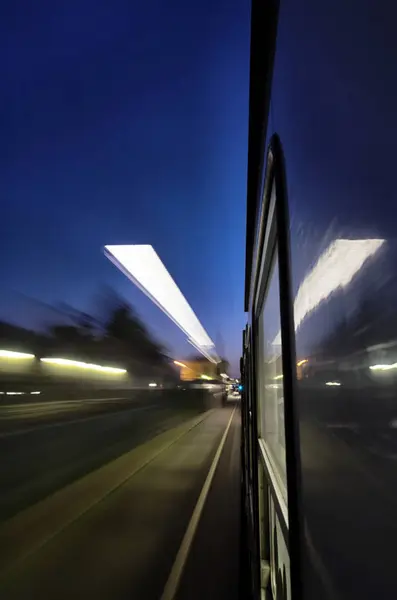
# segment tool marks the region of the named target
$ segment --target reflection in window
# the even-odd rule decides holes
[[[269,453],[273,459],[286,489],[285,444],[284,407],[284,393],[282,369],[282,356],[281,341],[276,335],[280,328],[280,305],[278,267],[278,260],[276,259],[273,266],[270,283],[261,313],[259,326],[260,360],[259,370],[260,374],[260,428],[261,436],[266,443]]]

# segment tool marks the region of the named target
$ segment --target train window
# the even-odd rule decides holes
[[[259,318],[258,344],[260,350],[258,354],[259,394],[259,405],[260,419],[259,428],[260,436],[265,444],[269,454],[274,461],[281,481],[281,489],[286,501],[286,466],[284,412],[284,393],[282,363],[282,352],[280,334],[280,304],[278,259],[275,257],[271,271],[270,282]]]
[[[297,425],[295,386],[296,372],[295,343],[290,275],[288,207],[287,201],[285,169],[282,148],[278,136],[274,135],[270,141],[263,194],[259,215],[259,236],[254,250],[253,273],[248,281],[250,285],[250,299],[254,368],[254,391],[251,399],[254,419],[249,432],[255,443],[259,485],[257,494],[260,517],[258,534],[262,593],[271,592],[273,598],[292,598],[302,598],[301,563],[301,524],[299,432]]]

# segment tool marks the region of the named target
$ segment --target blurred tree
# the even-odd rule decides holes
[[[156,364],[160,364],[164,362],[165,358],[165,352],[159,343],[154,340],[131,306],[124,303],[117,306],[113,309],[105,326],[105,332],[108,337],[113,338],[121,343],[127,355],[137,360],[141,360]]]

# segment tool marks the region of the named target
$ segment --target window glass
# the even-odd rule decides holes
[[[265,441],[268,450],[286,487],[285,448],[284,403],[284,393],[282,367],[282,353],[280,327],[279,274],[278,260],[275,259],[272,270],[270,282],[259,321],[260,355],[259,373],[260,379],[260,422],[259,427],[261,436]]]

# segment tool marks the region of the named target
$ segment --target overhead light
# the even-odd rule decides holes
[[[39,391],[31,391],[30,394],[33,395],[38,395],[42,393]]]
[[[157,387],[157,383],[153,382],[151,382],[150,384],[149,382],[149,387]]]
[[[59,366],[72,367],[100,372],[116,374],[123,374],[127,372],[126,369],[104,366],[67,359],[61,358],[41,358],[40,360],[45,363],[54,364]]]
[[[218,363],[220,360],[216,353],[214,344],[163,263],[151,245],[106,245],[104,254],[186,334],[190,343],[211,362]]]
[[[336,381],[329,381],[324,384],[327,386],[341,386],[341,383]]]
[[[390,370],[397,369],[397,363],[392,363],[394,364],[378,364],[370,366],[369,369],[375,371],[386,371]]]
[[[380,239],[361,239],[357,240],[341,239],[336,239],[320,256],[317,262],[304,279],[298,290],[294,303],[294,312],[295,330],[297,330],[307,316],[312,312],[335,291],[347,287],[366,261],[378,251],[386,240]],[[281,333],[280,330],[272,344],[277,346],[281,345]]]
[[[32,359],[36,357],[32,354],[20,352],[16,352],[8,350],[0,350],[0,358],[19,359]]]

